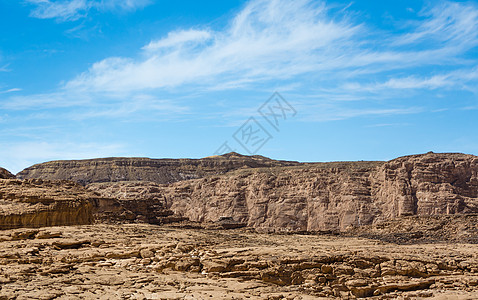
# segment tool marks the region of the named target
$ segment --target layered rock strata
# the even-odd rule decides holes
[[[118,165],[121,160],[114,159],[64,162],[55,162],[38,165],[21,172],[19,176],[38,176],[47,178],[57,176],[76,178],[80,182],[128,180],[138,175],[143,182],[128,181],[90,184],[88,188],[97,192],[103,197],[120,199],[122,212],[113,212],[109,218],[128,220],[141,220],[152,223],[160,223],[163,218],[174,212],[173,219],[184,218],[198,222],[215,222],[221,220],[228,220],[254,228],[261,231],[312,232],[345,231],[358,226],[380,223],[398,217],[414,215],[422,216],[478,213],[478,156],[448,153],[444,154],[428,153],[403,157],[386,162],[366,162],[300,163],[275,161],[260,157],[246,157],[235,154],[198,160],[157,160],[162,167],[153,170],[150,163],[156,160],[126,159],[128,165]],[[87,170],[97,170],[92,173],[78,173],[77,164],[88,164]],[[177,182],[169,184],[157,184],[168,180]],[[159,175],[151,183],[143,181]],[[166,176],[162,173],[157,170],[169,170]],[[171,163],[167,168],[163,168],[165,162]],[[119,203],[108,202],[114,206]],[[197,177],[201,178],[182,180]]]
[[[184,220],[186,218],[175,216],[173,211],[167,208],[166,202],[162,190],[157,184],[150,182],[122,182],[120,183],[96,183],[88,185],[88,188],[109,199],[98,202],[97,208],[96,219],[100,221],[117,223],[130,222],[138,222],[154,224],[165,224]]]
[[[307,231],[345,231],[353,227],[378,223],[401,216],[416,215],[423,216],[430,215],[478,213],[478,160],[476,156],[460,154],[429,154],[402,157],[385,163],[377,162],[323,163],[286,167],[243,169],[233,171],[223,175],[183,181],[168,185],[157,185],[155,190],[163,199],[165,205],[179,216],[198,222],[212,222],[227,218],[262,231],[286,231],[290,232]],[[102,190],[89,186],[102,195]],[[115,190],[121,185],[128,183],[116,183]]]
[[[14,179],[0,179],[0,229],[8,229],[22,227],[35,227],[50,226],[91,224],[93,221],[93,213],[94,205],[92,201],[101,198],[92,192],[75,183],[61,181],[55,182],[38,179],[28,180],[23,181]]]
[[[71,180],[85,185],[90,183],[99,182],[140,181],[145,181],[166,184],[184,180],[199,178],[206,176],[222,174],[234,170],[244,168],[277,167],[281,166],[300,165],[296,162],[281,161],[273,160],[260,156],[245,156],[235,153],[230,153],[223,156],[216,156],[199,159],[160,159],[138,158],[106,158],[83,160],[53,161],[35,165],[28,168],[17,174],[18,179],[27,179],[38,178],[52,180]]]
[[[25,227],[58,226],[92,224],[96,222],[113,223],[136,222],[142,223],[161,224],[184,220],[184,218],[175,216],[173,212],[166,208],[164,200],[155,190],[154,186],[148,188],[147,183],[142,183],[138,188],[137,184],[123,185],[121,187],[109,186],[116,191],[105,196],[87,189],[80,184],[69,181],[54,181],[38,179],[28,179],[24,180],[12,179],[0,179],[0,229],[7,229]]]

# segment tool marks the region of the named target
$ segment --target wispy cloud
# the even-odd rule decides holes
[[[332,18],[328,16],[328,10],[324,5],[302,0],[293,2],[280,0],[269,1],[259,0],[250,2],[235,17],[227,28],[217,31],[208,28],[200,29],[181,30],[170,33],[164,38],[150,43],[144,47],[140,58],[136,59],[131,58],[111,57],[96,63],[86,72],[66,84],[67,89],[82,89],[102,91],[127,91],[175,87],[187,84],[198,84],[204,86],[218,85],[236,87],[236,82],[261,81],[270,79],[287,78],[313,71],[332,70],[345,62],[340,56],[351,46],[351,41],[362,30],[361,26],[347,22],[346,18]]]
[[[0,72],[9,72],[12,70],[8,68],[9,66],[9,64],[5,64],[7,65],[0,66]]]
[[[376,117],[391,116],[402,115],[417,114],[423,112],[425,108],[419,107],[397,108],[352,108],[344,106],[330,105],[319,105],[319,107],[313,110],[310,109],[301,115],[305,116],[300,120],[310,122],[322,122],[337,121],[361,117],[371,117],[378,116]]]
[[[161,40],[157,41],[153,41],[142,49],[149,51],[158,51],[161,49],[165,49],[173,47],[184,46],[189,43],[194,44],[198,44],[205,41],[210,40],[212,36],[211,32],[203,30],[185,30],[181,31],[175,32],[170,32],[167,37]]]
[[[402,127],[411,125],[408,123],[381,123],[379,124],[375,124],[364,126],[367,128],[387,127]]]
[[[135,114],[141,116],[138,118],[142,121],[147,121],[148,117],[156,118],[161,115],[163,121],[170,119],[174,116],[186,115],[190,110],[190,108],[170,100],[158,99],[150,95],[143,94],[145,95],[134,95],[129,102],[121,102],[113,105],[109,104],[103,105],[93,105],[83,111],[76,110],[72,113],[67,114],[65,118],[72,120],[81,120],[95,118],[121,118],[129,116],[128,120],[132,121],[135,119],[131,116]]]
[[[61,118],[68,120],[78,121],[95,118],[118,118],[129,117],[129,120],[134,120],[133,116],[137,115],[140,120],[145,121],[149,118],[156,118],[161,117],[161,120],[168,120],[182,116],[190,113],[190,107],[168,99],[162,99],[151,95],[138,93],[130,95],[127,101],[122,98],[116,98],[106,94],[100,101],[91,95],[73,94],[69,94],[63,91],[56,93],[20,96],[12,96],[6,101],[0,102],[0,109],[5,111],[16,112],[29,110],[30,114],[23,114],[24,120],[57,119]],[[48,112],[52,109],[58,109],[62,110],[62,114]]]
[[[0,90],[0,94],[2,94],[14,92],[20,91],[23,89],[17,88],[10,88],[12,89],[8,89],[3,91]]]
[[[174,93],[179,96],[189,92],[205,92],[249,88],[262,90],[281,85],[293,85],[298,94],[305,85],[316,102],[322,99],[345,101],[384,100],[414,90],[460,89],[474,91],[478,78],[478,62],[467,56],[468,51],[478,45],[478,9],[475,4],[447,2],[425,8],[418,13],[417,19],[406,23],[406,31],[377,32],[366,25],[355,20],[348,12],[351,7],[329,7],[323,2],[304,0],[293,1],[279,0],[253,0],[245,4],[223,29],[197,26],[190,28],[177,28],[160,39],[151,41],[138,50],[136,57],[109,57],[95,63],[86,71],[61,85],[57,91],[39,95],[13,96],[3,102],[2,107],[8,109],[32,109],[75,106],[85,108],[77,118],[122,115],[156,106],[179,114],[188,111],[187,107],[163,100],[162,93]],[[147,1],[94,1],[82,0],[68,1],[28,0],[44,10],[43,16],[49,15],[46,11],[52,10],[51,16],[68,20],[80,17],[91,9],[131,9],[146,5]],[[417,108],[390,107],[378,109],[349,110],[345,113],[332,113],[330,119],[341,119],[364,115],[414,113]],[[430,72],[430,67],[446,71]]]
[[[460,88],[464,90],[473,90],[475,84],[478,79],[478,67],[470,69],[461,69],[449,72],[426,77],[422,77],[413,75],[405,77],[392,78],[384,82],[363,84],[356,82],[350,82],[341,86],[342,90],[356,93],[360,92],[379,93],[386,91],[390,93],[391,90],[415,90],[419,89],[434,90],[442,88]]]
[[[68,94],[63,91],[59,91],[50,93],[16,96],[12,96],[0,103],[0,108],[7,110],[22,110],[31,109],[36,110],[54,108],[61,108],[79,106],[86,106],[92,103],[91,95],[85,94],[72,93]]]
[[[307,74],[316,79],[325,78],[355,78],[368,74],[377,74],[399,69],[407,69],[433,65],[461,65],[471,63],[461,56],[478,44],[478,9],[473,5],[446,2],[421,12],[424,20],[411,23],[412,29],[406,34],[388,34],[388,41],[383,41],[383,34],[378,36],[364,25],[356,23],[348,17],[346,13],[332,15],[331,11],[324,4],[303,0],[293,2],[281,0],[256,0],[247,4],[234,18],[225,30],[215,31],[209,28],[181,30],[169,33],[165,38],[153,41],[143,47],[140,58],[111,57],[95,63],[90,69],[66,84],[64,88],[101,91],[129,91],[177,87],[188,84],[194,84],[214,89],[220,88],[224,89],[273,80],[283,80]],[[418,79],[412,75],[407,79],[392,79],[388,84],[396,87],[413,85]],[[437,76],[417,85],[433,87],[443,85],[445,79]]]
[[[455,49],[475,47],[478,43],[478,33],[477,29],[478,19],[478,11],[474,5],[470,4],[466,4],[443,1],[434,6],[422,10],[419,15],[426,19],[419,23],[415,22],[411,24],[417,26],[412,32],[402,35],[394,41],[395,45],[423,44],[431,42],[437,43],[455,48]]]
[[[119,10],[134,10],[146,6],[152,2],[149,0],[61,0],[57,1],[47,0],[26,0],[26,3],[36,6],[31,12],[32,17],[43,19],[56,19],[60,21],[74,21],[86,16],[90,10],[104,11]]]

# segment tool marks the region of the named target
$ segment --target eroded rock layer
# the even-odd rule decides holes
[[[48,226],[71,225],[91,224],[93,221],[94,200],[99,199],[97,195],[90,191],[75,183],[62,181],[55,182],[38,179],[28,180],[4,179],[0,179],[0,229],[6,229],[22,227],[37,227]]]
[[[312,231],[345,231],[353,227],[378,223],[398,217],[413,215],[425,216],[478,213],[478,157],[464,154],[439,154],[431,153],[402,157],[386,162],[362,162],[302,163],[275,161],[262,157],[247,157],[232,153],[224,156],[193,160],[105,159],[63,162],[54,162],[33,166],[20,173],[18,177],[71,178],[81,183],[96,182],[87,187],[108,199],[99,203],[100,219],[114,219],[118,221],[140,221],[158,224],[165,222],[170,218],[176,220],[183,218],[198,222],[215,222],[219,220],[228,220],[264,231],[285,231],[289,232]]]
[[[284,167],[240,169],[222,175],[178,182],[170,185],[157,185],[154,192],[162,196],[164,202],[177,216],[200,222],[213,222],[225,218],[229,218],[262,231],[344,231],[353,227],[377,223],[398,217],[412,215],[430,215],[478,213],[478,157],[464,154],[428,154],[403,157],[385,163],[379,162],[357,162],[304,164],[297,166]],[[89,187],[106,196],[111,196],[93,185]],[[119,190],[117,185],[124,185],[128,183],[116,183],[114,189]],[[104,183],[102,189],[106,186],[112,184]]]
[[[85,160],[53,161],[35,165],[24,170],[17,174],[18,179],[24,179],[39,178],[53,180],[70,180],[85,184],[97,182],[138,181],[147,181],[159,183],[171,183],[183,180],[198,178],[210,175],[215,175],[222,174],[235,169],[244,168],[274,167],[283,166],[297,165],[300,163],[274,160],[260,156],[245,156],[235,153],[230,153],[223,156],[217,156],[200,159],[160,159],[138,158],[105,158]]]
[[[455,214],[455,215],[411,216],[405,216],[381,222],[374,224],[355,227],[344,234],[347,236],[356,236],[374,239],[399,244],[413,244],[436,243],[467,243],[478,244],[478,214]]]
[[[175,216],[173,211],[168,208],[161,188],[156,183],[150,182],[122,182],[118,183],[94,183],[87,186],[90,189],[107,198],[97,203],[97,212],[95,216],[98,221],[109,223],[140,222],[154,224],[164,224],[184,220],[184,218]]]

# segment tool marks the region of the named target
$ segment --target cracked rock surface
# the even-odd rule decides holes
[[[374,299],[411,299],[440,297],[444,299],[476,299],[478,295],[478,244],[441,243],[412,245],[400,245],[361,238],[320,235],[287,235],[254,233],[247,229],[219,230],[189,229],[143,224],[97,225],[5,230],[0,233],[0,299],[311,299],[330,298],[353,299],[363,297]]]

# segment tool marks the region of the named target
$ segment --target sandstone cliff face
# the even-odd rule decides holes
[[[148,182],[121,182],[119,183],[95,183],[88,185],[88,189],[92,190],[106,198],[98,202],[95,216],[98,221],[119,223],[124,222],[140,222],[154,224],[164,224],[183,220],[183,217],[174,216],[174,212],[167,208],[166,202],[161,188],[156,183]]]
[[[223,156],[217,156],[200,159],[160,159],[138,158],[106,158],[85,160],[55,161],[38,164],[28,168],[18,173],[16,178],[23,179],[39,178],[51,180],[71,180],[85,185],[90,183],[99,182],[140,181],[147,181],[159,183],[171,183],[183,180],[199,178],[210,175],[222,174],[232,170],[243,168],[274,167],[282,166],[299,165],[297,162],[278,161],[259,156],[245,156],[235,153],[231,153]]]
[[[387,163],[374,173],[373,180],[379,187],[375,191],[375,197],[383,208],[383,218],[388,219],[393,217],[411,215],[432,215],[466,213],[478,212],[478,157],[472,155],[456,154],[442,154],[428,153],[423,155],[416,155],[398,158]]]
[[[173,216],[174,212],[165,207],[164,197],[158,193],[157,184],[150,183],[154,186],[148,186],[148,183],[128,183],[121,186],[110,185],[106,188],[97,183],[95,188],[103,192],[103,196],[86,188],[79,184],[69,181],[54,181],[39,179],[28,179],[24,180],[12,179],[0,179],[0,230],[25,227],[57,226],[92,224],[97,222],[110,223],[138,222],[142,223],[161,224],[184,220],[182,217]]]
[[[0,167],[0,179],[6,179],[15,178],[15,176],[9,172],[9,171],[5,169]]]
[[[7,229],[23,227],[33,227],[90,224],[93,222],[93,204],[91,201],[98,197],[92,192],[85,189],[76,183],[70,182],[53,182],[36,179],[23,181],[14,179],[0,179],[0,229]]]
[[[345,228],[350,225],[354,225],[371,223],[380,213],[380,208],[374,207],[373,188],[371,181],[372,170],[382,163],[363,162],[351,164],[320,164],[297,168],[282,168],[259,171],[237,172],[223,176],[180,182],[170,186],[164,186],[167,201],[173,211],[194,221],[214,221],[222,217],[231,217],[261,231],[333,231]]]
[[[197,222],[214,221],[227,217],[262,231],[344,231],[351,227],[377,223],[400,216],[416,215],[465,214],[478,212],[478,157],[464,154],[429,154],[402,157],[385,163],[377,162],[306,164],[301,166],[238,170],[223,175],[179,182],[169,185],[158,185],[167,207],[180,216]]]
[[[472,155],[427,153],[423,155],[406,156],[387,162],[347,162],[306,164],[273,161],[262,157],[247,157],[232,155],[194,160],[113,159],[46,163],[26,169],[18,176],[69,177],[83,183],[101,181],[122,181],[89,184],[88,188],[98,193],[103,198],[95,202],[96,216],[101,220],[148,222],[158,224],[183,218],[200,222],[214,222],[220,220],[231,220],[264,231],[344,231],[352,227],[379,223],[397,217],[412,215],[468,214],[478,212],[478,157]],[[157,184],[171,181],[180,181],[170,184]],[[134,178],[142,181],[125,181]],[[147,178],[152,178],[151,182],[146,182]]]

